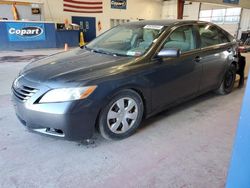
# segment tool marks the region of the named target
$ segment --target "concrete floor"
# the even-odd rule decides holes
[[[94,135],[94,143],[88,144],[72,142],[39,135],[28,132],[17,120],[10,99],[10,91],[11,83],[18,72],[28,62],[21,62],[17,63],[0,61],[0,146],[0,188],[23,187],[54,187],[115,187],[138,187],[189,188],[224,188],[236,128],[239,116],[244,89],[236,89],[228,96],[219,96],[209,93],[175,108],[161,113],[144,122],[136,134],[127,139],[120,141],[106,141],[98,135]],[[14,56],[23,55],[35,55],[36,51],[31,52],[22,52],[9,53]],[[47,55],[55,51],[44,51],[41,55]],[[0,57],[5,54],[0,52]]]

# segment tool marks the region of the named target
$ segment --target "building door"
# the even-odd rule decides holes
[[[80,25],[84,32],[84,38],[85,42],[89,42],[95,38],[96,38],[96,21],[95,17],[81,17],[73,16],[72,19],[72,23],[74,23]]]

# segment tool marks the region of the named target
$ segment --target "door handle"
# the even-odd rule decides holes
[[[198,63],[199,62],[200,62],[202,58],[200,56],[196,56],[194,60],[194,61]]]

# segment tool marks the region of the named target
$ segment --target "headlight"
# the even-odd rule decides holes
[[[39,103],[60,102],[69,101],[81,99],[87,98],[91,93],[93,93],[97,86],[89,86],[87,87],[67,88],[54,89],[49,91],[40,99]]]

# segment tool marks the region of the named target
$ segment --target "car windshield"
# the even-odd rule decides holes
[[[116,27],[115,27],[101,35],[87,45],[86,44],[85,48],[93,51],[98,53],[102,53],[121,56],[140,56],[145,53],[156,40],[162,32],[164,30],[164,26],[158,25],[121,25]]]

